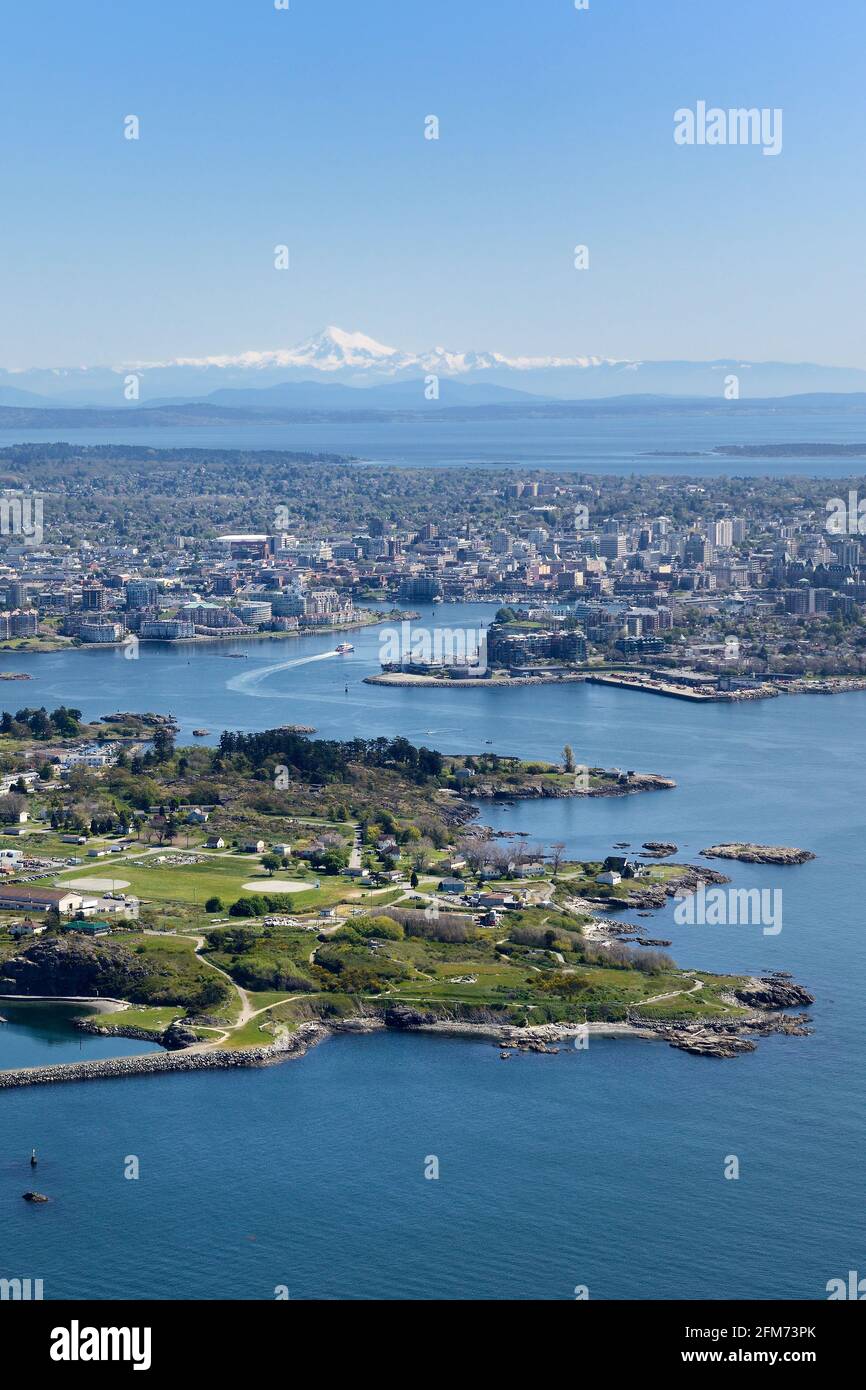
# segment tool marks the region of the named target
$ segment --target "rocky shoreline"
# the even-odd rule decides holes
[[[638,1011],[625,1021],[543,1024],[525,1027],[493,1021],[444,1019],[430,1012],[394,1004],[377,1013],[330,1021],[327,1025],[310,1021],[266,1046],[234,1050],[203,1047],[199,1041],[191,1045],[192,1031],[183,1025],[169,1025],[164,1037],[177,1027],[177,1037],[165,1043],[172,1051],[0,1071],[0,1089],[173,1072],[253,1067],[299,1057],[329,1036],[348,1033],[363,1034],[389,1030],[490,1041],[506,1055],[523,1052],[556,1053],[562,1044],[593,1037],[627,1037],[662,1041],[694,1055],[729,1058],[756,1050],[752,1037],[779,1033],[799,1037],[811,1033],[806,1014],[786,1014],[788,1008],[808,1008],[814,1001],[813,995],[781,974],[753,978],[732,994],[731,1002],[751,1008],[750,1015],[739,1018],[666,1020],[642,1018]],[[86,1031],[152,1040],[154,1035],[120,1025],[106,1029],[81,1021]]]
[[[562,1044],[574,1044],[596,1037],[622,1037],[661,1041],[693,1055],[727,1059],[757,1050],[751,1037],[778,1034],[805,1036],[811,1032],[807,1016],[782,1013],[784,1007],[806,1007],[815,1000],[800,986],[776,987],[775,976],[753,982],[765,1003],[747,1017],[698,1020],[659,1020],[642,1018],[637,1014],[627,1021],[579,1024],[549,1023],[532,1027],[440,1019],[433,1014],[397,1005],[382,1015],[346,1019],[329,1026],[334,1033],[370,1033],[388,1029],[451,1037],[488,1040],[504,1054],[529,1052],[556,1054]],[[745,1002],[745,990],[736,1001]]]
[[[467,800],[494,800],[508,802],[529,799],[563,799],[579,797],[619,797],[643,792],[673,789],[677,786],[673,779],[656,774],[635,772],[619,776],[612,771],[599,769],[597,773],[609,777],[610,781],[601,786],[583,788],[575,778],[575,785],[570,787],[549,787],[542,783],[528,782],[514,786],[480,779],[470,787],[464,788],[460,794]],[[597,770],[591,769],[591,774]]]

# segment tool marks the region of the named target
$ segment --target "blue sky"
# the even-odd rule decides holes
[[[272,0],[69,0],[7,7],[0,63],[0,156],[4,207],[0,225],[0,366],[118,363],[290,346],[331,322],[410,350],[430,347],[649,358],[751,357],[866,366],[863,314],[866,112],[861,89],[866,7],[858,0],[594,0],[585,12],[562,0],[292,0],[289,12],[275,11]],[[677,147],[672,113],[701,99],[712,105],[783,108],[784,145],[776,159],[752,147]],[[571,252],[578,242],[590,246],[590,270],[574,271]],[[132,113],[142,121],[139,142],[123,139],[123,118]],[[273,246],[290,247],[291,269],[273,269]],[[428,114],[440,118],[440,140],[422,138]]]

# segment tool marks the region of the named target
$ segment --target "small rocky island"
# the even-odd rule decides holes
[[[483,754],[445,757],[445,780],[463,797],[472,800],[515,801],[529,799],[626,796],[644,792],[675,789],[677,783],[671,778],[655,773],[578,764],[569,750],[562,763],[523,759],[497,754]]]
[[[737,860],[749,863],[781,865],[799,865],[815,859],[815,854],[805,849],[780,846],[765,846],[749,843],[734,842],[715,845],[699,851],[703,857]]]

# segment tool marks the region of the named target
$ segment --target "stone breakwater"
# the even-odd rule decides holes
[[[150,1054],[0,1071],[0,1088],[7,1088],[75,1081],[114,1079],[128,1076],[258,1066],[304,1055],[308,1049],[328,1036],[328,1030],[317,1024],[305,1024],[284,1039],[269,1046],[235,1051],[225,1050],[208,1050]]]

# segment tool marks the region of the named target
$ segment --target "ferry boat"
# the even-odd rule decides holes
[[[345,654],[354,651],[353,645],[347,642],[344,642],[337,645],[336,652],[340,654]]]

